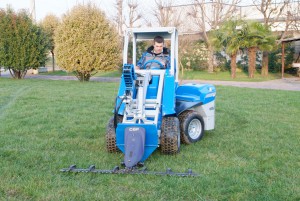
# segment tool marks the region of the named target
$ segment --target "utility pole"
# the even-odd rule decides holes
[[[35,4],[35,0],[30,0],[30,12],[31,18],[34,23],[36,22],[36,17]]]

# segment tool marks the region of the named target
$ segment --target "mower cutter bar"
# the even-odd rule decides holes
[[[115,166],[113,169],[109,170],[104,170],[96,169],[95,165],[92,165],[85,169],[80,168],[76,168],[76,165],[72,165],[68,168],[64,168],[59,171],[63,172],[67,172],[84,173],[91,173],[110,174],[136,174],[153,175],[166,176],[164,175],[171,176],[190,177],[195,177],[200,176],[200,175],[193,172],[192,171],[191,169],[188,169],[188,171],[183,173],[175,172],[172,171],[171,168],[166,168],[168,169],[164,172],[158,172],[148,171],[147,172],[146,167],[140,168],[124,168],[120,169],[119,166]]]

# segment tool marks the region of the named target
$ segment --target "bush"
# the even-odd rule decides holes
[[[227,60],[226,56],[225,56],[220,52],[216,52],[215,55],[215,57],[217,61],[217,68],[216,66],[215,71],[219,71],[223,72],[228,71],[231,69],[230,64],[230,60]]]
[[[30,18],[28,13],[23,10],[17,13],[12,10],[13,9],[8,8],[7,10],[0,10],[0,66],[2,66],[10,71],[14,78],[21,79],[25,76],[28,69],[33,68],[37,68],[41,66],[44,66],[47,59],[47,55],[49,50],[49,39],[40,27],[34,24]]]
[[[281,48],[278,48],[278,49],[274,51],[269,53],[269,71],[272,72],[280,72],[281,70],[282,65],[281,62],[281,52],[282,52]],[[294,60],[294,56],[295,50],[293,46],[289,43],[285,46],[285,69],[290,68]]]
[[[189,45],[185,48],[181,49],[181,53],[180,51],[181,57],[181,62],[186,70],[204,70],[208,69],[208,56],[207,49],[203,41],[198,40],[198,41],[189,42]]]
[[[75,71],[77,78],[81,81],[89,81],[91,76],[99,71],[107,71],[117,69],[120,59],[120,39],[114,27],[112,27],[102,11],[90,4],[86,5],[80,5],[76,6],[62,19],[62,23],[56,28],[54,40],[56,45],[55,52],[57,58],[57,64],[62,68],[68,71]]]

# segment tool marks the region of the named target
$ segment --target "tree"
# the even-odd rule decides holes
[[[228,20],[222,24],[220,28],[213,31],[212,32],[210,36],[210,40],[214,47],[218,50],[225,50],[226,54],[230,55],[231,63],[230,62],[231,69],[231,77],[234,78],[236,77],[236,70],[237,66],[236,64],[238,51],[241,49],[243,42],[244,37],[243,32],[241,28],[244,22],[240,20]]]
[[[127,1],[120,0],[116,0],[115,6],[117,10],[116,15],[114,18],[114,22],[117,24],[118,33],[121,37],[122,36],[124,32],[123,28],[125,27],[129,28],[138,27],[142,25],[137,25],[137,21],[138,22],[142,19],[142,15],[139,8],[139,3],[138,5],[137,0],[125,0]],[[128,9],[128,11],[125,10]],[[123,4],[126,3],[125,5]]]
[[[281,39],[283,39],[287,32],[293,21],[299,17],[299,3],[298,1],[298,5],[294,5],[294,8],[292,8],[292,4],[293,4],[290,0],[282,1],[282,3],[274,3],[274,1],[268,0],[253,0],[253,3],[257,9],[263,16],[263,24],[267,27],[273,26],[275,29],[279,21],[280,21],[285,24],[285,26],[284,30],[281,35]],[[269,52],[267,51],[263,51],[263,57],[262,70],[261,72],[262,76],[268,76],[269,67],[268,66],[269,62],[268,58]]]
[[[158,24],[163,27],[169,26],[173,26],[178,28],[183,22],[182,16],[181,15],[181,11],[176,10],[174,6],[174,2],[170,0],[155,0],[155,7],[153,13],[154,16]]]
[[[138,9],[138,4],[137,2],[132,0],[128,0],[128,4],[127,4],[129,8],[128,23],[127,27],[132,28],[133,28],[135,23],[139,20],[140,20],[142,16]]]
[[[226,20],[231,18],[236,12],[236,6],[241,0],[216,0],[212,1],[209,5],[205,0],[194,0],[194,5],[191,9],[189,13],[190,16],[195,19],[195,22],[200,32],[203,33],[203,38],[207,46],[208,52],[209,52],[208,57],[208,72],[213,72],[214,69],[213,48],[208,36],[208,30],[213,30],[220,26],[222,22],[226,21]]]
[[[55,46],[54,41],[54,34],[55,30],[58,26],[60,22],[59,18],[56,16],[52,14],[50,14],[46,16],[41,23],[41,25],[47,34],[49,38],[50,42],[50,52],[52,56],[52,66],[53,72],[55,71],[55,67],[54,50]]]
[[[249,61],[249,65],[248,69],[249,77],[253,79],[256,65],[256,54],[258,50],[264,50],[269,51],[273,49],[275,45],[275,38],[272,33],[270,29],[270,27],[266,27],[266,26],[258,22],[254,22],[252,21],[245,24],[244,23],[243,30],[244,37],[243,40],[243,47],[247,48],[248,52]]]
[[[0,66],[2,66],[6,69],[8,69],[12,77],[16,79],[20,79],[24,78],[26,74],[28,69],[33,68],[37,68],[44,65],[47,59],[47,53],[49,50],[49,41],[46,35],[41,28],[33,23],[29,15],[26,11],[22,10],[16,13],[11,8],[7,8],[7,10],[0,10]]]
[[[99,71],[104,71],[111,70],[117,67],[120,58],[119,39],[117,32],[109,23],[103,12],[90,3],[86,5],[80,5],[73,7],[73,9],[63,17],[62,22],[57,28],[54,38],[55,44],[56,44],[55,53],[57,57],[57,62],[60,67],[68,71],[74,71],[77,78],[81,81],[89,81],[91,76]]]
[[[123,35],[123,27],[124,23],[123,10],[123,0],[116,0],[115,6],[117,10],[117,14],[114,20],[117,25],[118,34],[121,36]]]

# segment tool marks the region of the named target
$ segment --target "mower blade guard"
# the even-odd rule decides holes
[[[144,154],[145,140],[145,129],[141,127],[127,127],[125,130],[125,153],[124,162],[126,167],[134,167],[139,162],[140,162]]]

